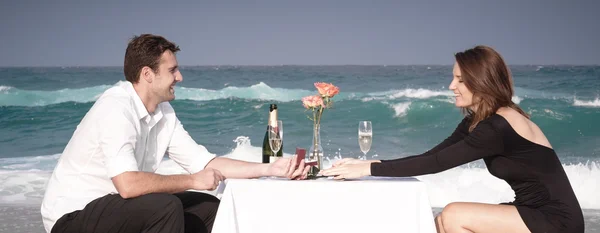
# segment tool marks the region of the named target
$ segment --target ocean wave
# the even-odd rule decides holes
[[[440,173],[416,177],[427,185],[432,207],[443,207],[452,202],[478,202],[495,204],[514,200],[514,192],[506,182],[491,175],[485,168],[469,167],[458,167]],[[600,209],[600,199],[597,198],[597,194],[600,190],[600,163],[595,162],[591,162],[587,164],[563,164],[563,167],[569,179],[582,208],[587,209]]]
[[[390,106],[393,110],[394,108],[395,116],[396,117],[401,117],[406,116],[411,105],[411,102],[406,102],[404,103],[390,104]]]
[[[439,96],[447,97],[452,96],[452,92],[448,91],[439,91],[420,88],[416,89],[408,88],[409,89],[393,90],[382,92],[369,93],[367,97],[362,98],[363,101],[380,100],[392,100],[402,98],[425,99],[436,97],[441,97]]]
[[[35,170],[47,170],[52,169],[55,165],[56,161],[57,161],[61,154],[52,154],[54,155],[34,156],[22,157],[0,158],[0,171],[12,171]]]
[[[262,82],[248,87],[243,87],[229,86],[219,90],[211,90],[207,89],[182,87],[176,86],[176,98],[182,100],[208,101],[212,100],[234,98],[257,100],[273,100],[283,102],[298,101],[303,97],[309,95],[314,95],[316,91],[312,91],[297,89],[273,88]],[[120,81],[113,85],[103,85],[78,89],[64,89],[52,91],[24,90],[11,87],[1,86],[0,93],[0,106],[43,106],[68,102],[76,102],[85,103],[95,101],[104,91],[113,86],[124,81]]]
[[[284,102],[299,101],[305,96],[316,94],[316,91],[312,90],[277,88],[271,87],[262,81],[256,84],[246,87],[228,86],[222,89],[214,90],[199,88],[182,87],[176,86],[176,99],[183,100],[206,101],[234,98],[253,100],[263,100]],[[124,81],[120,81],[113,85],[103,85],[78,89],[64,89],[52,91],[26,90],[11,87],[1,86],[0,93],[0,106],[42,106],[67,102],[93,102],[107,89]],[[338,95],[337,99],[341,101],[345,99],[362,99],[363,101],[378,100],[392,100],[402,98],[406,98],[427,99],[441,96],[448,97],[452,94],[447,91],[439,91],[424,89],[412,89],[395,90],[383,92],[367,93],[342,93]]]
[[[52,91],[30,90],[22,90],[17,88],[7,87],[0,91],[0,106],[43,106],[68,102],[76,102],[83,103],[95,101],[100,94],[111,86],[109,85],[100,85],[102,86],[97,86],[78,89],[64,89]]]
[[[13,88],[14,87],[6,86],[0,86],[0,92],[2,92],[7,93],[8,91],[9,90]]]
[[[176,92],[176,98],[183,99],[201,101],[205,101],[221,99],[235,98],[257,100],[273,100],[283,102],[287,102],[301,100],[302,97],[315,94],[315,91],[312,91],[297,89],[273,88],[262,82],[248,87],[241,87],[231,86],[218,90],[213,90],[198,88],[194,88],[180,87]]]
[[[0,203],[9,203],[13,204],[17,203],[28,204],[33,204],[30,202],[41,203],[45,190],[47,182],[51,174],[51,171],[44,171],[32,169],[33,170],[12,170],[8,171],[4,170],[0,170],[0,191]]]
[[[573,106],[591,107],[600,107],[600,99],[598,98],[597,98],[594,100],[589,101],[579,100],[575,98],[574,98],[573,102]]]
[[[216,90],[176,86],[176,99],[181,100],[206,101],[235,98],[249,100],[285,102],[300,101],[302,97],[317,94],[314,90],[279,88],[272,87],[263,82],[244,87],[229,86]],[[77,89],[64,89],[51,91],[31,90],[24,90],[9,86],[0,86],[0,106],[43,106],[68,102],[86,103],[95,101],[106,89],[125,81],[120,81],[112,85],[102,85]],[[367,93],[353,92],[342,92],[336,97],[337,101],[352,100],[360,100],[364,102],[377,101],[387,101],[398,100],[402,101],[413,100],[434,100],[454,104],[452,91],[420,88],[407,88],[378,92]],[[553,93],[549,94],[545,92],[520,88],[516,88],[519,95],[513,96],[512,101],[518,104],[527,99],[545,99],[561,101],[574,106],[585,107],[600,107],[600,99],[589,101],[579,100],[572,96]]]
[[[520,102],[524,99],[518,96],[514,96],[513,95],[512,100],[515,104],[520,104]]]

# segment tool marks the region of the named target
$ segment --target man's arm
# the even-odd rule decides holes
[[[113,104],[109,110],[106,110],[106,117],[101,118],[97,123],[100,130],[99,134],[100,148],[104,156],[104,164],[106,168],[108,177],[110,177],[116,189],[123,198],[131,198],[151,193],[172,193],[184,191],[188,189],[205,190],[215,189],[219,183],[223,178],[219,172],[211,169],[193,173],[192,175],[161,175],[139,171],[134,153],[134,145],[136,144],[137,136],[135,125],[136,118],[125,105]]]
[[[207,165],[207,169],[216,169],[222,173],[224,178],[253,178],[267,176],[285,177],[291,179],[305,179],[310,166],[306,166],[303,159],[298,165],[297,163],[296,154],[292,157],[280,158],[276,162],[268,164],[248,162],[222,157],[218,157],[210,161]]]
[[[163,175],[146,172],[130,171],[122,173],[112,178],[113,183],[121,196],[126,199],[140,196],[151,193],[176,193],[191,189],[200,190],[214,190],[223,179],[223,177],[220,172],[213,169],[207,169],[191,175]]]
[[[216,155],[210,152],[203,146],[196,143],[185,129],[179,120],[175,119],[174,131],[172,135],[167,149],[167,153],[170,158],[179,165],[191,174],[198,172],[204,169],[210,161],[214,159]]]
[[[269,171],[269,164],[247,162],[239,160],[231,159],[223,157],[217,157],[212,160],[208,163],[207,168],[211,168],[219,170],[226,178],[255,178],[265,176],[270,176]]]
[[[173,193],[182,192],[192,188],[192,179],[191,175],[163,175],[146,172],[132,171],[128,171],[112,178],[112,181],[120,195],[125,199],[139,196],[150,193]]]

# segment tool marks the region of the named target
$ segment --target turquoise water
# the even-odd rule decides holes
[[[449,135],[462,118],[447,88],[452,76],[452,66],[217,66],[213,67],[181,67],[184,81],[176,86],[176,100],[171,102],[184,126],[196,141],[218,155],[226,155],[239,148],[240,144],[233,141],[241,137],[245,138],[246,153],[258,153],[267,123],[269,103],[278,103],[279,117],[284,123],[284,153],[294,153],[295,147],[310,147],[311,125],[299,99],[315,93],[313,82],[330,82],[340,87],[341,93],[334,98],[334,108],[326,110],[322,122],[322,139],[327,158],[356,157],[361,154],[357,140],[358,120],[369,120],[373,122],[373,145],[367,157],[386,159],[422,153]],[[1,182],[0,201],[15,201],[43,196],[44,183],[78,123],[96,99],[103,91],[124,79],[120,67],[57,68],[0,68],[0,174],[13,174]],[[600,66],[511,66],[517,91],[514,99],[542,129],[557,152],[585,208],[600,208],[600,199],[585,193],[600,191],[600,123]],[[425,176],[421,178],[447,194],[453,187],[444,185],[459,182],[475,187],[481,182],[484,189],[471,194],[464,190],[458,190],[453,200],[471,198],[493,201],[511,198],[510,193],[486,200],[494,190],[487,179],[478,181],[476,177],[487,176],[481,162],[475,162],[437,175]],[[432,203],[445,203],[446,199],[436,199]]]

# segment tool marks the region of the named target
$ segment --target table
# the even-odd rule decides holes
[[[283,232],[288,233],[299,232],[308,233],[325,232],[329,233],[338,232],[375,232],[379,233],[392,232],[416,232],[435,233],[435,226],[425,184],[414,178],[386,178],[365,177],[360,179],[340,181],[325,178],[316,180],[304,180],[298,181],[273,178],[247,179],[229,179],[225,181],[224,189],[220,189],[221,201],[216,217],[212,233],[258,233]]]

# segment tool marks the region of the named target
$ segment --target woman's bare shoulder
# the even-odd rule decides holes
[[[542,145],[547,147],[552,148],[549,142],[540,128],[532,121],[526,117],[522,115],[517,111],[511,108],[506,108],[506,107],[498,110],[496,113],[504,118],[518,135],[534,143]]]

